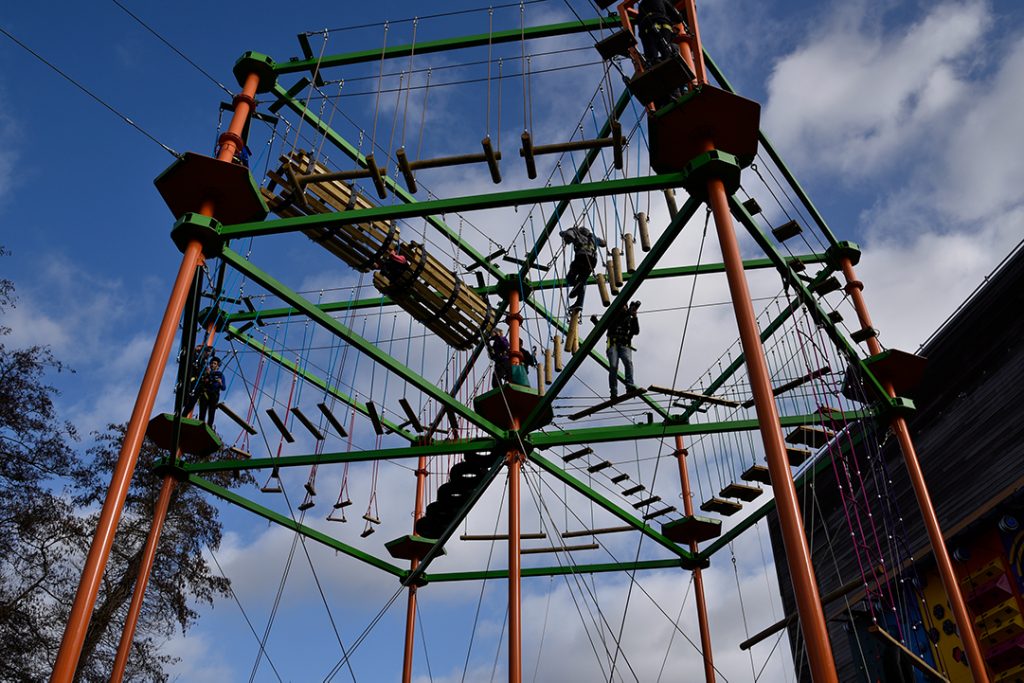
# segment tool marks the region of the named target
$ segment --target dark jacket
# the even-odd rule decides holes
[[[638,7],[641,27],[651,24],[660,23],[665,23],[674,24],[685,23],[682,15],[670,0],[641,0]]]
[[[632,338],[639,333],[639,328],[638,319],[635,310],[627,306],[625,309],[621,310],[611,322],[608,329],[608,338],[609,342],[615,344],[630,345]]]

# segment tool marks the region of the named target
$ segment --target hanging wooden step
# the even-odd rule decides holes
[[[589,447],[585,447],[585,448],[572,452],[566,455],[562,456],[563,462],[567,463],[589,454],[593,453],[593,449]]]
[[[561,154],[569,152],[607,148],[611,147],[613,151],[613,162],[615,169],[623,169],[625,140],[620,123],[613,119],[610,126],[610,135],[604,138],[586,139],[540,145],[534,145],[530,131],[524,131],[521,137],[522,145],[518,154],[524,159],[529,179],[537,178],[536,157],[547,154]]]
[[[713,497],[700,506],[701,510],[708,512],[714,512],[726,516],[730,516],[742,510],[742,505],[733,501],[728,500],[716,497]]]
[[[654,385],[650,385],[649,390],[655,392],[689,399],[695,401],[730,407],[740,407],[740,402],[730,400],[719,397]]]
[[[413,194],[417,193],[418,187],[415,177],[415,170],[439,168],[486,162],[493,182],[497,184],[501,182],[501,177],[498,163],[501,159],[501,151],[495,151],[488,135],[481,142],[484,153],[453,155],[413,161],[409,160],[404,147],[399,148],[396,153],[399,169],[402,174],[409,192]]]
[[[791,467],[798,467],[801,465],[813,456],[813,451],[797,448],[787,447],[786,450],[788,460]]]
[[[218,410],[224,414],[230,419],[240,426],[242,429],[251,435],[257,435],[257,430],[232,410],[224,403],[220,402],[218,405]]]
[[[201,457],[206,457],[220,449],[222,445],[221,439],[210,426],[201,421],[188,418],[181,418],[177,444],[178,448],[184,453]],[[170,451],[175,447],[175,416],[169,412],[153,417],[148,424],[146,435],[155,445],[163,450]]]
[[[630,48],[634,48],[637,44],[636,39],[632,32],[627,31],[623,28],[613,33],[608,37],[595,43],[595,47],[604,60],[610,60],[614,57],[629,57]]]
[[[863,360],[870,371],[883,385],[887,383],[891,384],[897,396],[901,396],[919,385],[923,377],[928,360],[921,356],[896,349],[889,349]],[[869,401],[876,397],[873,391],[866,386],[853,365],[847,371],[842,390],[844,397],[857,401],[863,401],[866,396]]]
[[[755,482],[771,486],[771,481],[769,471],[765,465],[755,464],[746,470],[741,476],[742,480],[751,482]]]
[[[636,387],[634,389],[626,391],[624,394],[616,398],[603,401],[595,405],[573,414],[569,415],[569,420],[576,420],[590,415],[604,409],[631,399],[642,395],[648,391],[644,388]]]
[[[595,473],[614,466],[612,462],[606,460],[602,462],[592,465],[587,468],[587,473]]]
[[[322,178],[331,172],[321,164],[313,162],[307,151],[299,150],[281,158],[281,165],[277,170],[268,172],[269,183],[261,191],[271,211],[284,218],[308,215],[337,213],[355,209],[372,208],[372,204],[357,193],[341,179],[325,180],[305,184],[299,189],[293,179],[298,168],[300,175],[307,171]],[[383,221],[373,221],[366,223],[327,227],[312,227],[302,231],[306,236],[360,272],[368,272],[374,269],[392,245],[398,243],[400,231],[397,225]],[[368,172],[358,177],[369,177]]]
[[[802,227],[795,220],[791,220],[774,228],[771,229],[774,236],[780,243],[799,235],[802,233]]]
[[[759,487],[734,482],[721,489],[719,496],[726,498],[733,498],[741,500],[745,502],[751,502],[763,494],[763,489]]]
[[[290,409],[290,411],[295,417],[310,433],[317,441],[324,440],[325,436],[313,422],[296,406]]]
[[[661,102],[667,100],[671,94],[689,83],[694,79],[693,73],[681,58],[671,57],[655,64],[646,70],[630,79],[627,84],[629,90],[639,102],[645,106],[653,102]]]
[[[667,506],[647,513],[643,515],[642,519],[646,521],[669,514],[676,511],[676,506]]]
[[[347,432],[330,410],[328,406],[324,403],[317,403],[318,408],[327,420],[334,428],[340,437],[345,438],[347,437]]]
[[[795,429],[786,436],[786,442],[795,445],[805,445],[815,449],[823,447],[835,436],[834,432],[824,427],[805,425],[801,425]]]
[[[721,535],[721,520],[700,516],[691,515],[662,524],[661,534],[679,544],[701,543],[716,538]]]
[[[607,534],[634,531],[636,527],[625,525],[623,526],[597,528],[591,529],[575,530],[562,532],[561,536],[564,538],[572,538]]]
[[[472,348],[479,339],[486,339],[497,320],[497,312],[491,308],[489,302],[461,280],[448,268],[426,251],[424,246],[414,241],[402,245],[401,253],[407,260],[406,267],[399,273],[392,273],[390,277],[380,270],[374,274],[374,286],[452,347],[461,350]]]
[[[594,550],[600,547],[596,542],[591,544],[585,544],[569,546],[567,545],[548,547],[532,548],[521,548],[520,555],[549,553],[564,552],[575,552],[589,550]]]

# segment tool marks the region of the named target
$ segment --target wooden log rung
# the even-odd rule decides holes
[[[408,418],[409,423],[418,434],[424,431],[423,425],[419,422],[418,417],[414,411],[406,398],[403,397],[399,399],[399,403]]]
[[[222,402],[218,403],[219,410],[238,425],[246,432],[251,435],[255,435],[258,433],[256,429],[233,411],[224,403]]]
[[[571,546],[567,545],[539,548],[522,548],[519,553],[523,555],[532,554],[538,554],[560,552],[573,552],[598,549],[600,546],[596,543]]]
[[[593,453],[593,449],[589,447],[584,448],[579,450],[568,454],[562,457],[563,461],[567,463],[587,455]]]
[[[626,532],[635,530],[634,526],[626,526],[608,527],[582,530],[566,531],[561,534],[562,538],[573,538],[606,534]]]
[[[693,401],[697,401],[730,407],[739,407],[742,403],[723,398],[654,385],[650,385],[649,390],[655,392],[689,399]]]
[[[367,414],[377,435],[384,435],[384,430],[380,418],[376,408],[372,401],[367,401],[365,404]]]
[[[283,420],[276,413],[273,408],[270,408],[265,411],[286,442],[293,443],[295,440],[293,436],[287,428]]]
[[[290,411],[309,432],[314,436],[315,440],[320,441],[325,439],[325,435],[320,430],[297,406],[290,408]]]

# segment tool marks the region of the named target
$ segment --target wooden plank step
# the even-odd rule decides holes
[[[726,516],[730,516],[742,510],[742,505],[733,501],[714,497],[700,505],[701,510],[708,512],[714,512]]]
[[[749,502],[754,500],[763,494],[763,489],[759,487],[734,482],[721,489],[719,496],[726,498],[733,498],[741,500],[745,502]]]
[[[795,445],[805,445],[815,449],[825,446],[835,435],[833,431],[819,426],[801,425],[788,434],[786,438],[787,443]]]
[[[801,465],[813,455],[812,451],[805,449],[787,447],[786,451],[790,466],[797,467]]]
[[[769,471],[767,467],[763,465],[755,464],[750,467],[741,475],[741,479],[745,481],[751,481],[760,483],[766,485],[771,485],[771,481]]]
[[[647,390],[645,388],[637,387],[628,391],[614,399],[606,400],[592,406],[569,416],[569,420],[576,420],[617,404],[644,394]]]

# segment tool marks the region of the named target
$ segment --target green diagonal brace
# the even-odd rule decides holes
[[[887,392],[864,362],[855,349],[830,320],[817,299],[760,228],[756,221],[736,197],[732,195],[729,199],[731,211],[745,227],[755,241],[774,262],[782,277],[793,287],[801,301],[806,305],[817,323],[823,326],[826,333],[837,347],[852,363],[856,364],[866,380],[883,400],[887,402],[891,399]]]
[[[687,173],[675,172],[666,174],[584,183],[574,185],[543,187],[432,200],[401,204],[378,206],[329,214],[319,214],[265,221],[219,226],[218,231],[224,240],[294,232],[316,227],[328,227],[370,222],[431,216],[438,214],[526,205],[542,202],[549,202],[680,187],[687,177]],[[502,272],[491,265],[491,272],[500,277]],[[489,265],[478,253],[477,262]]]
[[[244,509],[329,547],[398,577],[402,576],[407,571],[331,537],[317,530],[302,524],[292,519],[258,504],[246,498],[195,475],[189,475],[187,481],[192,484]]]
[[[529,442],[535,447],[545,449],[557,446],[569,446],[582,444],[662,438],[679,435],[683,436],[756,430],[760,425],[757,419],[736,420],[694,424],[682,423],[668,423],[585,428],[573,430],[561,430],[554,432],[535,432],[529,435]],[[781,428],[820,424],[822,415],[815,413],[780,417],[779,423]],[[847,412],[843,414],[845,419],[852,420],[873,416],[877,413],[872,410]]]
[[[637,290],[647,274],[666,252],[682,229],[702,204],[701,200],[690,196],[687,201],[668,225],[650,251],[640,264],[630,280],[625,282],[620,292],[584,341],[580,344],[579,352],[574,353],[531,413],[524,422],[527,432],[534,425],[537,417],[550,407],[551,403],[570,379],[585,357],[592,350],[611,322]]]
[[[623,521],[636,529],[685,560],[692,562],[695,558],[693,554],[673,542],[593,489],[571,475],[563,469],[537,453],[528,454],[528,459],[536,464]]]
[[[258,352],[273,362],[278,364],[319,388],[329,395],[341,401],[364,415],[369,415],[365,405],[336,388],[327,384],[326,380],[314,374],[300,368],[297,363],[289,360],[252,337],[241,332],[236,328],[229,325],[227,331],[229,335]],[[403,429],[398,425],[382,417],[380,423],[411,442],[417,440],[417,436]]]
[[[225,248],[220,256],[233,267],[266,289],[351,345],[446,407],[457,413],[495,438],[503,438],[505,431],[449,395],[434,384],[413,371],[338,321],[317,308],[314,304],[258,268],[234,251]]]
[[[498,446],[498,442],[492,439],[477,439],[469,441],[449,442],[437,442],[424,445],[396,448],[300,455],[283,457],[219,460],[180,464],[181,469],[189,473],[200,473],[248,470],[270,468],[282,468],[357,462],[368,462],[375,461],[462,454],[473,452],[491,451]]]
[[[608,16],[600,18],[529,27],[461,37],[394,46],[389,48],[366,50],[342,54],[325,56],[319,59],[308,59],[274,64],[274,72],[283,74],[326,69],[339,66],[371,62],[432,53],[504,43],[566,35],[621,26],[618,16]]]

